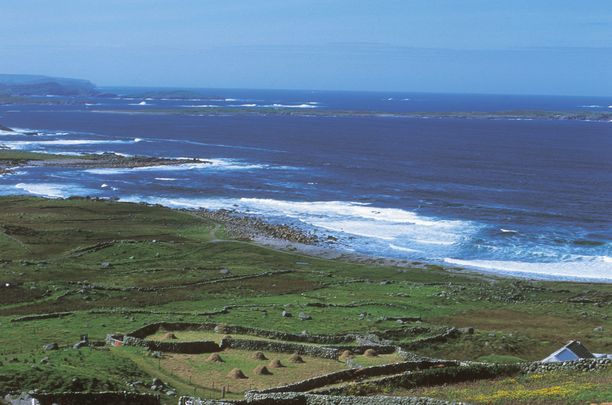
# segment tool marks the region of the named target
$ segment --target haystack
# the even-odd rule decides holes
[[[378,356],[378,352],[376,350],[372,349],[368,349],[364,352],[364,356],[369,357],[374,357]]]
[[[272,375],[272,374],[266,366],[260,365],[255,368],[253,372],[257,375]]]
[[[268,360],[268,359],[263,352],[258,351],[253,354],[253,359],[258,360]]]
[[[206,361],[209,362],[214,362],[219,363],[224,362],[224,361],[218,353],[213,353],[211,354],[210,354]]]
[[[277,359],[273,359],[268,365],[269,368],[281,368],[286,367]]]
[[[344,350],[339,357],[339,360],[344,361],[345,361],[353,357],[353,353],[349,350]]]
[[[289,361],[293,363],[304,363],[304,362],[303,358],[297,353],[295,353],[290,356]]]
[[[163,337],[164,340],[173,340],[177,339],[177,337],[174,333],[170,332],[168,332],[164,334]]]
[[[227,376],[228,378],[237,379],[245,379],[247,378],[245,374],[240,369],[236,368],[234,368],[229,372]]]

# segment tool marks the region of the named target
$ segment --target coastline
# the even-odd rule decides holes
[[[11,172],[15,168],[28,166],[61,167],[67,168],[90,169],[106,168],[113,169],[131,169],[145,167],[168,166],[175,165],[196,163],[201,164],[211,164],[212,162],[206,160],[182,158],[178,159],[170,158],[161,158],[145,156],[126,156],[114,153],[86,154],[75,156],[47,153],[40,153],[7,149],[0,149],[0,174],[6,174]]]
[[[88,112],[105,114],[164,115],[211,116],[245,115],[258,116],[320,117],[335,118],[347,117],[352,118],[367,117],[390,118],[424,119],[495,120],[541,120],[599,122],[608,123],[612,122],[612,113],[606,112],[558,111],[500,111],[494,112],[472,111],[438,112],[433,111],[413,112],[394,112],[343,110],[316,110],[310,109],[300,110],[284,108],[257,107],[257,109],[217,107],[210,107],[206,108],[152,108],[145,110],[88,110]]]
[[[596,283],[608,284],[612,282],[609,278],[582,277],[561,271],[555,274],[544,271],[529,272],[529,267],[533,268],[540,264],[529,262],[505,262],[500,264],[514,264],[528,269],[506,270],[502,268],[482,267],[459,264],[446,261],[443,257],[453,258],[462,256],[433,256],[438,258],[419,257],[414,260],[396,255],[377,256],[375,252],[358,253],[352,250],[353,242],[342,237],[338,240],[339,235],[322,229],[317,234],[299,229],[300,225],[294,226],[270,222],[265,216],[238,211],[244,208],[208,210],[194,207],[185,210],[210,219],[216,222],[224,224],[226,233],[235,239],[251,241],[260,245],[286,251],[295,251],[308,255],[319,257],[346,260],[359,263],[378,264],[400,267],[433,267],[456,271],[467,271],[478,274],[518,279]],[[207,159],[162,158],[111,153],[86,153],[78,155],[67,155],[33,152],[11,149],[0,149],[0,175],[10,174],[17,167],[45,167],[83,169],[123,169],[127,170],[150,167],[198,164],[203,165],[215,163]],[[117,195],[101,198],[138,203],[146,203],[137,198],[123,200]],[[568,263],[541,263],[548,266],[549,272],[555,264],[567,267]],[[71,196],[64,193],[56,195],[46,195],[51,198]],[[88,195],[83,191],[76,191],[73,195]],[[181,209],[161,202],[170,208]],[[109,187],[105,183],[101,187]],[[9,127],[4,130],[12,131]]]

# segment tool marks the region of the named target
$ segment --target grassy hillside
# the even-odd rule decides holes
[[[458,270],[447,271],[431,265],[424,268],[399,268],[309,257],[293,252],[282,252],[248,242],[223,239],[223,226],[188,212],[175,211],[161,207],[83,199],[49,200],[25,197],[1,197],[0,204],[0,391],[31,389],[62,390],[74,383],[86,389],[128,389],[126,381],[150,379],[151,373],[133,361],[136,357],[113,351],[90,349],[43,352],[42,345],[56,341],[60,346],[74,344],[82,333],[93,339],[103,339],[108,332],[126,332],[152,322],[169,321],[217,322],[285,331],[330,334],[346,332],[372,332],[416,326],[430,329],[420,335],[399,335],[396,341],[422,354],[442,358],[500,361],[535,360],[545,356],[570,339],[579,339],[595,352],[612,352],[612,310],[610,306],[612,291],[609,285],[523,281],[483,276]],[[449,326],[474,327],[476,332],[442,343],[419,345],[413,343]],[[65,317],[19,321],[20,316],[67,311]],[[422,322],[399,324],[395,317],[420,317]],[[227,312],[213,316],[200,315],[234,304]],[[301,322],[297,313],[305,312],[313,319]],[[283,309],[294,313],[292,318],[281,317]],[[244,280],[233,279],[245,275],[257,276]],[[187,391],[188,383],[183,382],[179,390]]]

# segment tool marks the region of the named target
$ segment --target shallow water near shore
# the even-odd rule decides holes
[[[537,108],[551,110],[607,109],[607,99],[559,98],[357,93],[274,92],[220,91],[220,95],[203,94],[199,101],[125,98],[90,100],[77,105],[0,106],[0,124],[35,130],[38,134],[0,133],[0,143],[12,149],[68,154],[114,152],[129,155],[202,159],[206,162],[129,169],[119,168],[86,169],[55,167],[21,167],[13,173],[0,176],[0,194],[33,194],[52,198],[85,195],[155,203],[180,208],[234,209],[311,230],[325,239],[329,234],[338,239],[332,246],[346,252],[408,260],[426,260],[515,276],[611,282],[612,272],[612,123],[601,122],[440,119],[226,114],[213,116],[162,114],[93,113],[92,108],[137,112],[154,106],[255,104],[254,108],[277,105],[304,111],[341,108],[369,111],[487,111]]]

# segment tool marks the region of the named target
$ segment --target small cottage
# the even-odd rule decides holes
[[[556,362],[575,361],[583,359],[604,358],[612,358],[612,355],[604,354],[593,354],[579,341],[571,340],[567,344],[544,359],[540,362],[547,363]]]

